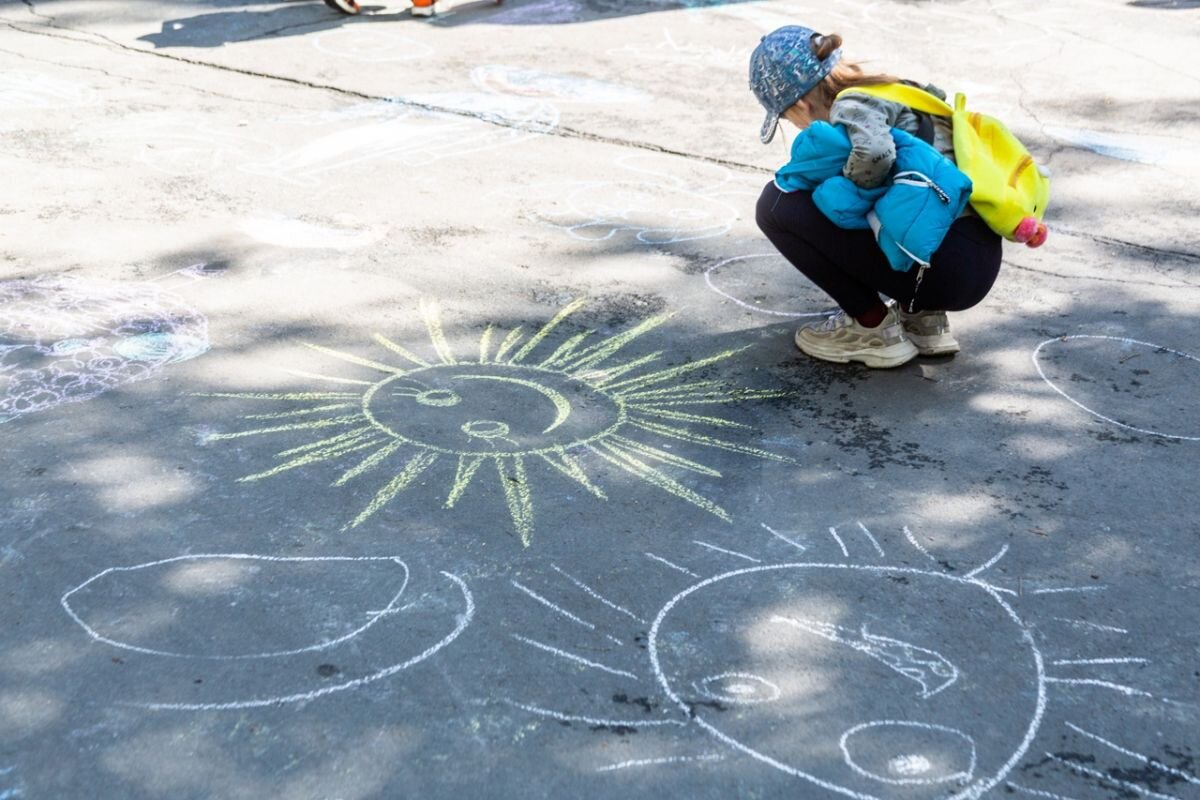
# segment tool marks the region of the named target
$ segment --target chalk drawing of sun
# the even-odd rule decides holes
[[[657,315],[599,341],[592,330],[576,333],[552,348],[544,344],[548,336],[586,301],[577,299],[528,337],[522,325],[500,338],[488,325],[470,359],[454,354],[443,331],[437,305],[422,301],[421,310],[436,358],[431,361],[379,334],[373,339],[400,362],[386,363],[310,344],[309,348],[383,374],[383,378],[364,380],[299,373],[348,387],[339,391],[218,393],[205,396],[302,404],[297,408],[243,417],[250,421],[269,421],[266,427],[209,435],[209,442],[294,431],[327,431],[333,434],[277,453],[278,465],[238,480],[251,483],[302,467],[354,456],[359,460],[332,483],[336,488],[373,475],[387,476],[375,495],[345,527],[359,527],[441,461],[455,465],[444,505],[448,510],[457,504],[479,473],[490,473],[502,488],[515,530],[527,547],[534,532],[533,465],[547,466],[602,500],[608,495],[589,478],[578,456],[586,452],[663,491],[729,522],[729,512],[670,475],[664,468],[716,478],[722,473],[707,465],[669,451],[674,441],[766,459],[790,461],[785,457],[707,433],[706,429],[746,430],[749,426],[695,410],[744,400],[782,397],[785,391],[732,388],[720,379],[690,380],[691,374],[733,357],[744,348],[731,349],[677,366],[655,368],[662,351],[622,361],[617,358],[623,349],[670,318],[670,314]]]
[[[956,568],[933,555],[905,526],[903,539],[918,552],[896,559],[867,527],[860,522],[810,536],[762,527],[759,542],[747,531],[734,549],[697,538],[685,554],[646,553],[641,585],[666,589],[649,607],[594,579],[551,566],[555,574],[512,581],[512,588],[541,607],[549,630],[511,634],[521,648],[539,652],[544,662],[527,664],[535,697],[501,699],[509,706],[560,725],[620,733],[622,747],[592,750],[593,769],[604,774],[651,768],[713,769],[710,764],[738,758],[744,766],[730,773],[745,781],[745,763],[757,763],[771,781],[797,781],[796,796],[881,800],[888,797],[977,799],[993,790],[1063,800],[1063,796],[1026,785],[1037,773],[1013,771],[1024,760],[1117,793],[1174,800],[1184,796],[1150,790],[1157,780],[1188,789],[1200,786],[1187,761],[1136,752],[1095,731],[1102,722],[1056,718],[1047,737],[1049,699],[1060,715],[1076,691],[1112,693],[1190,715],[1193,705],[1163,698],[1120,679],[1141,672],[1150,660],[1129,654],[1120,638],[1129,630],[1077,617],[1052,616],[1065,600],[1104,591],[1107,586],[1005,585],[987,576],[1009,551],[1007,545],[982,564]],[[1059,643],[1046,653],[1046,632],[1061,626],[1086,633],[1088,645],[1105,649],[1082,658]],[[1100,769],[1101,753],[1119,760],[1111,769]],[[1092,704],[1067,712],[1091,717]]]

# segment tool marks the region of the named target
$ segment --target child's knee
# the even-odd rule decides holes
[[[764,188],[756,204],[756,224],[764,234],[768,234],[778,226],[774,219],[773,210],[782,192],[771,181]]]

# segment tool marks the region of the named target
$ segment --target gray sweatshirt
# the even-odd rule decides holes
[[[844,176],[862,188],[875,188],[883,183],[896,158],[895,145],[889,131],[893,126],[916,136],[918,129],[918,116],[909,108],[902,104],[863,94],[848,94],[834,101],[830,111],[830,123],[844,125],[853,147],[843,171]],[[933,147],[954,162],[951,119],[935,116]],[[921,88],[945,100],[945,92],[933,85],[927,85]]]

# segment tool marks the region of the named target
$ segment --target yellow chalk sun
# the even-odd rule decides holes
[[[662,466],[719,478],[718,470],[642,440],[649,436],[786,462],[786,457],[699,432],[706,428],[747,429],[743,424],[691,410],[699,407],[784,396],[785,392],[731,388],[720,380],[685,380],[692,373],[729,358],[745,348],[732,349],[679,366],[654,369],[662,351],[625,361],[615,360],[621,350],[671,317],[670,313],[654,316],[625,331],[589,344],[596,332],[585,331],[569,337],[545,356],[534,356],[551,332],[585,303],[577,299],[527,339],[522,326],[507,333],[493,352],[494,329],[489,325],[480,338],[477,357],[463,360],[454,354],[444,334],[436,304],[422,301],[421,310],[436,358],[433,362],[376,333],[373,340],[402,361],[393,365],[309,344],[313,350],[385,374],[381,380],[372,381],[305,373],[294,374],[353,387],[343,391],[263,393],[217,393],[204,396],[305,404],[299,408],[243,416],[246,420],[270,422],[266,427],[211,435],[208,440],[224,440],[286,432],[329,429],[334,435],[276,453],[278,465],[238,480],[254,482],[302,467],[361,453],[361,458],[332,483],[336,488],[378,472],[389,475],[375,495],[346,528],[358,527],[442,460],[456,463],[444,507],[453,509],[484,465],[494,468],[516,531],[527,547],[535,529],[530,464],[544,463],[602,500],[608,497],[588,476],[576,456],[586,450],[643,481],[729,522],[731,516],[722,508],[665,473]]]

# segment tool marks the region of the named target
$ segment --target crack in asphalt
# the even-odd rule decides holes
[[[81,30],[58,24],[48,17],[37,15],[51,20],[51,26],[60,31],[67,31],[100,40],[99,42],[42,31],[32,30],[10,20],[2,20],[9,28],[22,33],[59,38],[101,46],[107,45],[128,52],[161,58],[181,63],[328,92],[370,101],[387,102],[406,108],[473,119],[497,127],[636,149],[708,163],[745,172],[771,174],[774,170],[742,162],[674,149],[650,143],[593,133],[560,125],[549,131],[541,127],[505,121],[494,116],[456,108],[369,93],[330,84],[325,84],[292,77],[210,62],[128,45],[103,34]],[[22,1],[32,9],[32,0]]]
[[[1006,257],[1003,262],[1005,266],[1039,275],[1072,280],[1084,280],[1113,283],[1136,286],[1150,286],[1174,289],[1195,289],[1200,287],[1190,283],[1168,283],[1135,279],[1126,279],[1083,274],[1069,274],[1018,263]]]

